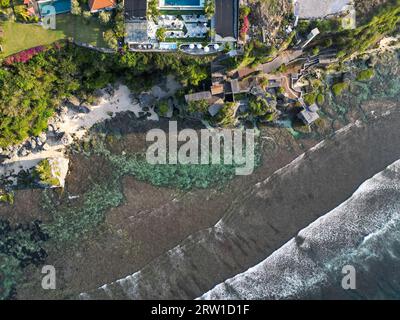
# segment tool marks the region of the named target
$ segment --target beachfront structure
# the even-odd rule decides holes
[[[205,13],[205,9],[208,4],[207,0],[125,0],[124,5],[125,9],[126,33],[125,41],[131,50],[138,51],[148,50],[167,51],[181,50],[189,54],[199,55],[204,54],[210,54],[221,51],[225,42],[236,42],[238,35],[238,28],[239,0],[211,0],[215,2],[215,15],[211,17]],[[154,4],[157,4],[157,11],[154,10]]]
[[[208,100],[207,101],[212,99],[212,95],[210,91],[202,91],[204,92],[199,92],[185,95],[185,101],[188,103],[192,102],[196,102],[204,100]]]
[[[314,38],[320,34],[320,32],[318,28],[314,28],[307,37],[307,38],[303,44],[302,43],[301,47],[303,50]]]
[[[299,119],[301,119],[306,125],[310,125],[320,118],[319,114],[318,113],[319,108],[316,104],[312,104],[314,105],[304,107],[304,108],[298,115]]]

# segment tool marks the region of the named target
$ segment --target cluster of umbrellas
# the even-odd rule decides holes
[[[192,50],[196,48],[200,50],[204,47],[201,45],[203,44],[190,44],[188,48]],[[205,46],[203,50],[205,51],[203,52],[209,52],[210,50],[210,46]],[[213,50],[217,50],[221,47],[217,44],[214,44],[212,47],[215,49]]]

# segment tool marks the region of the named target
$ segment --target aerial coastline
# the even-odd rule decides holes
[[[296,286],[296,278],[279,281],[285,274],[278,271],[258,277],[253,274],[278,255],[285,256],[287,247],[301,251],[303,233],[336,212],[359,196],[364,197],[359,187],[379,172],[384,176],[398,164],[385,169],[400,158],[399,105],[400,81],[400,0],[373,0],[367,3],[360,0],[267,0],[141,0],[109,1],[54,0],[56,29],[42,28],[53,18],[44,11],[42,2],[34,0],[15,5],[4,0],[0,7],[0,278],[0,299],[230,299],[290,299],[344,297],[337,289],[317,280],[310,288]],[[230,142],[224,138],[218,148],[219,163],[150,163],[147,157],[149,149],[148,133],[159,131],[169,143],[156,152],[168,152],[168,157],[192,140],[198,142],[202,130],[219,133],[255,131],[254,170],[247,176],[235,175],[235,165],[225,159]],[[57,271],[57,290],[39,290],[38,285],[42,265],[52,265]],[[249,273],[259,289],[242,286],[241,280]],[[337,240],[337,253],[344,248],[357,251],[354,244]],[[341,212],[342,220],[363,227],[365,223]],[[362,287],[358,297],[377,298],[369,293],[373,285]],[[375,217],[388,213],[379,206],[368,213]],[[299,265],[294,272],[300,274],[308,268]],[[171,121],[177,124],[178,132],[171,132]],[[376,224],[371,232],[380,232],[380,225]],[[331,244],[321,241],[322,250]],[[368,204],[368,194],[362,204]]]

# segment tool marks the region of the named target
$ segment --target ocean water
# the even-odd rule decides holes
[[[349,199],[299,232],[297,236],[293,238],[263,261],[250,269],[220,284],[200,297],[200,299],[364,299],[400,299],[400,274],[398,270],[400,263],[400,159],[362,184]],[[341,268],[349,264],[355,268],[355,290],[345,290],[342,286],[343,273]]]
[[[367,123],[358,122],[346,127],[297,158],[293,162],[257,183],[245,193],[241,194],[215,226],[192,235],[170,250],[139,270],[133,270],[132,274],[79,295],[83,299],[156,299],[235,298],[262,299],[321,298],[362,298],[397,297],[397,285],[391,282],[397,277],[398,236],[399,192],[399,164],[395,163],[385,171],[387,166],[400,159],[400,111],[395,107],[389,112],[382,108],[382,116]],[[344,264],[352,264],[356,269],[357,291],[346,291],[341,288],[341,270]],[[383,170],[381,174],[369,180],[378,172]]]

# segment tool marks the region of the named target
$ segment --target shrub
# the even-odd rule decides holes
[[[102,24],[106,25],[110,22],[112,14],[111,12],[105,11],[101,11],[99,15],[99,19]]]
[[[158,28],[156,32],[156,36],[157,40],[161,42],[164,41],[165,41],[166,37],[166,28],[162,27],[160,28]]]
[[[79,4],[78,0],[72,0],[71,3],[71,14],[76,15],[80,15],[82,11],[82,10]]]
[[[209,104],[207,101],[208,100],[201,100],[199,101],[190,101],[188,104],[188,111],[191,113],[199,112],[204,113],[208,112]]]
[[[0,8],[9,8],[10,6],[10,0],[0,0]]]
[[[48,159],[44,159],[35,167],[34,172],[35,177],[37,177],[41,185],[42,184],[48,186],[59,186],[60,182],[58,178],[54,176],[52,167]]]
[[[210,19],[214,16],[215,12],[215,4],[214,0],[206,0],[205,3],[205,10],[206,16]]]
[[[314,93],[310,93],[305,95],[304,97],[304,101],[307,105],[311,105],[315,103],[317,98],[317,94],[315,91]]]
[[[371,79],[375,74],[374,69],[368,69],[361,71],[357,76],[357,81],[366,81]]]
[[[271,108],[266,99],[259,97],[255,98],[257,97],[252,96],[249,102],[249,110],[252,115],[256,116],[260,116],[264,115],[273,111],[273,108]]]
[[[349,84],[345,82],[340,82],[342,83],[337,83],[332,86],[332,90],[335,96],[337,97],[341,95],[343,91],[347,89],[349,86]]]
[[[313,55],[317,55],[321,52],[320,51],[319,47],[314,47],[316,48],[313,48],[312,53]]]
[[[47,49],[43,46],[40,46],[22,51],[14,55],[7,57],[3,62],[7,65],[11,65],[15,63],[24,63],[28,61],[33,57],[38,54],[46,50]]]
[[[91,12],[89,11],[83,11],[82,14],[83,18],[87,20],[91,18]]]
[[[320,93],[320,94],[317,95],[317,103],[319,106],[323,105],[325,101],[325,97],[324,95]]]
[[[103,38],[107,45],[112,49],[117,49],[118,47],[118,41],[116,36],[113,30],[112,29],[105,31],[103,34]]]
[[[160,101],[157,105],[158,114],[163,117],[164,116],[168,113],[169,109],[168,102],[165,100],[161,100],[163,101]]]

